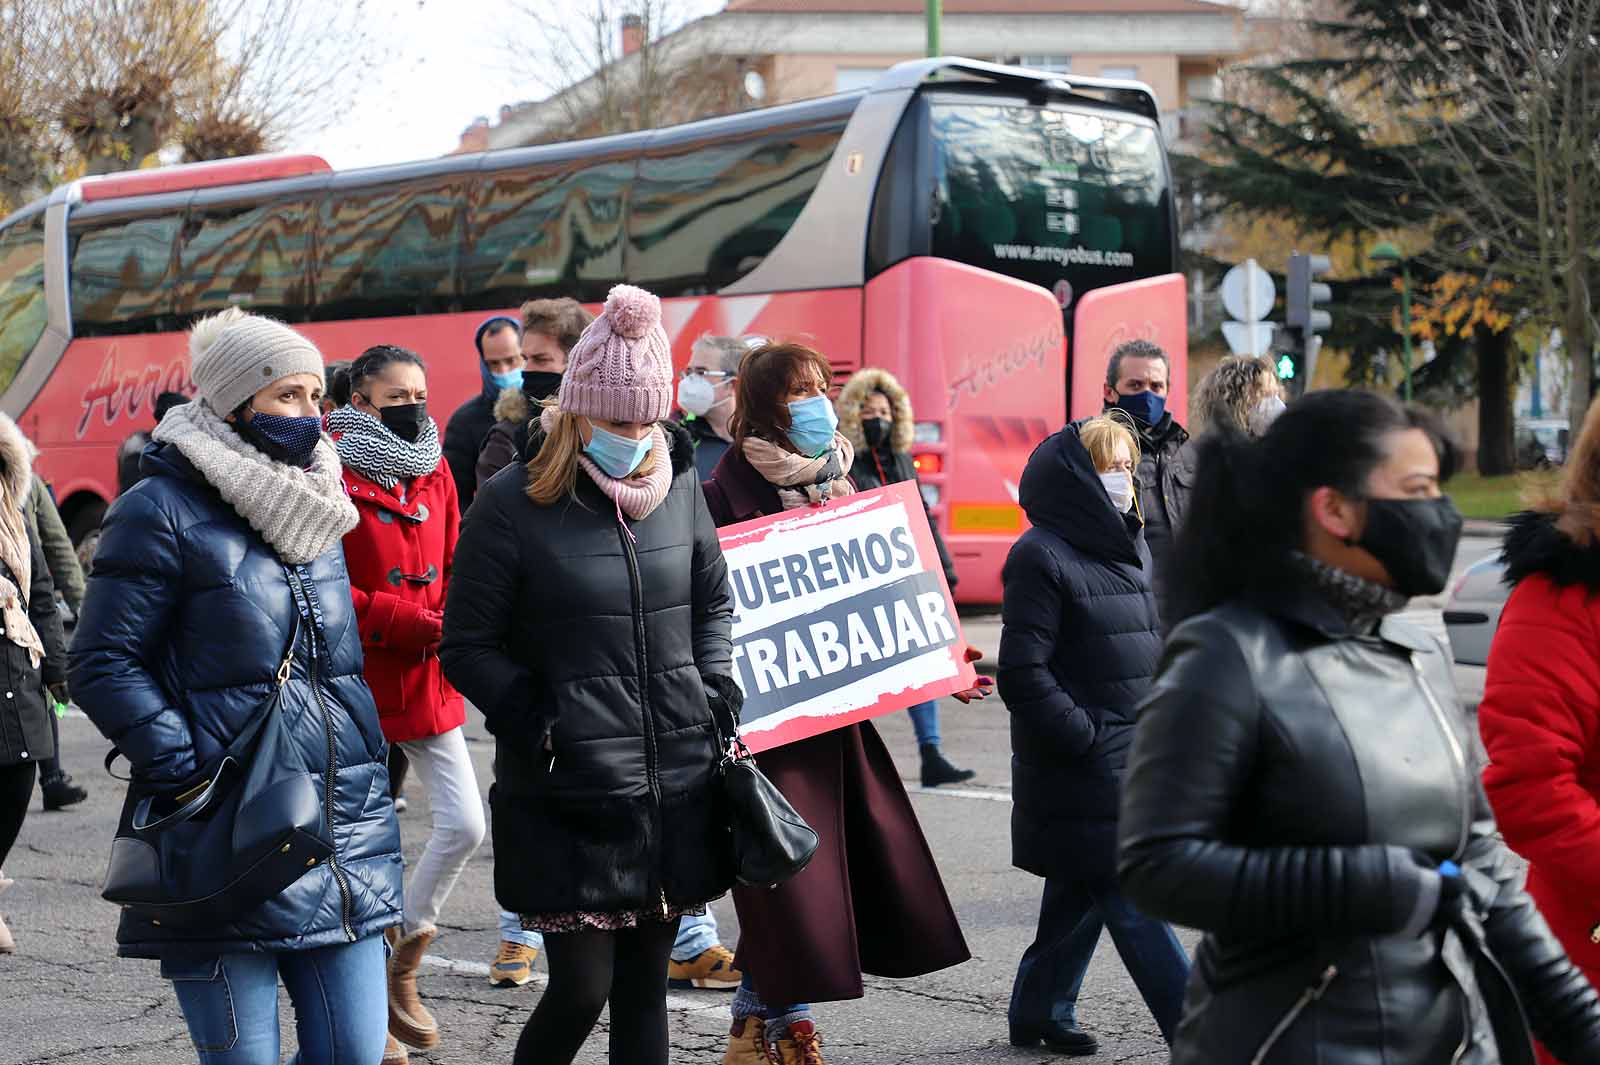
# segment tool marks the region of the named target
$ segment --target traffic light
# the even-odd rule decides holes
[[[1327,256],[1296,253],[1289,256],[1285,295],[1285,327],[1297,332],[1299,351],[1279,359],[1278,373],[1293,394],[1298,395],[1310,387],[1322,341],[1321,333],[1332,326],[1331,313],[1318,305],[1331,302],[1332,292],[1328,285],[1313,279],[1331,270],[1331,263]]]

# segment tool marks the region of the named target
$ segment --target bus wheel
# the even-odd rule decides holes
[[[100,526],[107,509],[107,503],[92,497],[70,508],[70,513],[65,522],[69,536],[75,546],[80,564],[87,574],[100,538]]]

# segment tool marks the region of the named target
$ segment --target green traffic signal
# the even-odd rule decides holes
[[[1282,380],[1289,380],[1294,378],[1296,374],[1296,367],[1294,357],[1289,354],[1283,354],[1279,359],[1276,366],[1278,375]]]

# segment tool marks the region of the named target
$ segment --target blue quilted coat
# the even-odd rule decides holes
[[[222,499],[175,447],[157,444],[143,456],[144,480],[118,499],[107,514],[68,662],[73,697],[143,778],[181,790],[207,771],[271,690],[298,612],[286,569],[270,546]],[[335,853],[274,898],[223,926],[180,932],[125,913],[117,932],[120,955],[157,958],[237,952],[309,950],[364,938],[400,922],[402,867],[398,827],[388,789],[385,742],[363,673],[363,657],[342,550],[337,543],[312,562],[293,569],[307,590],[314,624],[302,625],[281,709],[305,766],[323,789],[330,773]]]

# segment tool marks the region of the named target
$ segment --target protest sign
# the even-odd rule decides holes
[[[746,695],[740,733],[755,753],[975,686],[975,672],[964,656],[965,643],[916,484],[904,482],[813,508],[806,507],[718,530],[728,567],[735,614],[732,631],[735,677]]]

